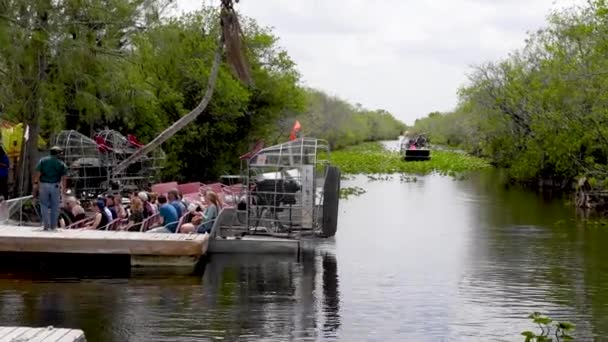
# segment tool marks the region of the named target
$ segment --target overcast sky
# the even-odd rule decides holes
[[[544,25],[545,19],[550,10],[579,3],[584,0],[379,0],[242,0],[236,5],[241,13],[255,19],[263,26],[271,26],[280,38],[280,45],[286,48],[297,64],[305,85],[320,89],[371,109],[386,109],[403,121],[410,124],[416,119],[436,110],[445,111],[452,109],[457,103],[456,89],[466,82],[470,66],[506,56],[509,51],[523,46],[527,31],[535,30]],[[177,0],[179,10],[186,11],[200,9],[203,3],[218,5],[218,0]]]

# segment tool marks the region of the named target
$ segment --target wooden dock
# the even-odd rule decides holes
[[[65,329],[49,327],[45,328],[13,327],[0,327],[0,342],[84,342],[86,341],[84,333],[82,330],[72,329]]]
[[[207,234],[177,234],[90,230],[71,230],[59,229],[55,231],[45,231],[41,228],[22,227],[5,225],[0,225],[0,252],[25,253],[80,254],[111,255],[131,255],[131,266],[194,266],[202,256],[207,253],[209,238]]]

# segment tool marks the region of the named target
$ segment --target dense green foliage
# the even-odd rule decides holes
[[[460,104],[453,113],[434,113],[416,123],[414,131],[427,131],[434,144],[448,144],[460,146],[470,152],[486,157],[499,166],[509,168],[512,177],[520,181],[550,180],[556,186],[569,186],[576,177],[583,175],[604,179],[608,169],[608,101],[606,90],[608,86],[608,61],[605,57],[608,52],[608,6],[604,0],[592,0],[582,7],[576,7],[551,14],[548,18],[548,26],[529,35],[524,48],[511,54],[508,58],[494,63],[478,66],[470,76],[470,84],[460,91]]]
[[[197,105],[205,90],[217,41],[219,26],[217,9],[209,8],[175,18],[164,18],[163,13],[172,0],[93,0],[84,2],[71,0],[9,0],[0,2],[0,109],[3,119],[29,124],[32,129],[30,136],[49,138],[62,129],[75,129],[89,136],[106,127],[137,135],[145,143]],[[261,27],[251,19],[241,18],[247,57],[255,85],[249,88],[236,80],[227,64],[222,64],[212,100],[203,114],[193,123],[162,146],[168,155],[163,175],[165,179],[190,180],[210,180],[225,172],[234,172],[238,166],[238,157],[260,138],[270,144],[285,141],[296,118],[302,122],[303,134],[328,139],[335,148],[362,141],[396,136],[403,125],[386,112],[357,109],[345,102],[325,95],[321,91],[302,89],[296,66],[270,29]],[[36,151],[36,138],[28,142],[28,157]]]
[[[309,89],[307,93],[307,110],[300,121],[303,127],[303,133],[308,136],[314,136],[328,140],[333,150],[367,141],[393,140],[406,128],[404,124],[394,118],[391,114],[384,110],[371,111],[359,106],[354,106],[339,98],[330,96],[320,91]]]
[[[454,152],[448,151],[433,151],[431,160],[427,161],[407,162],[402,159],[399,153],[387,151],[380,143],[375,142],[373,143],[365,143],[332,152],[331,158],[332,162],[339,167],[344,174],[391,174],[395,173],[416,174],[422,175],[437,172],[450,175],[455,175],[462,172],[481,169],[485,168],[489,166],[483,159]]]

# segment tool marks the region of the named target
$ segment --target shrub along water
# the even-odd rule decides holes
[[[398,152],[388,151],[380,142],[369,142],[350,147],[332,152],[331,159],[333,164],[337,165],[344,174],[393,174],[397,173],[423,175],[434,173],[438,173],[453,176],[457,176],[462,173],[468,171],[478,170],[490,167],[489,163],[483,159],[451,151],[433,151],[431,160],[427,161],[405,162]]]
[[[432,113],[416,122],[411,132],[426,132],[434,143],[458,146],[475,155],[483,156],[499,167],[507,169],[512,180],[535,186],[568,189],[582,176],[589,178],[591,187],[599,189],[608,188],[608,102],[605,95],[608,63],[608,2],[601,0],[588,0],[579,5],[550,13],[545,27],[530,33],[522,48],[495,62],[479,65],[472,70],[468,84],[459,90],[459,105],[450,113]]]

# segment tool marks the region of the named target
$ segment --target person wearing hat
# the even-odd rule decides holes
[[[62,151],[60,147],[54,146],[50,150],[50,154],[40,159],[36,166],[33,183],[34,194],[38,196],[40,204],[43,225],[45,230],[55,230],[57,226],[58,220],[61,195],[65,189],[65,178],[68,169],[65,163],[58,158]]]

